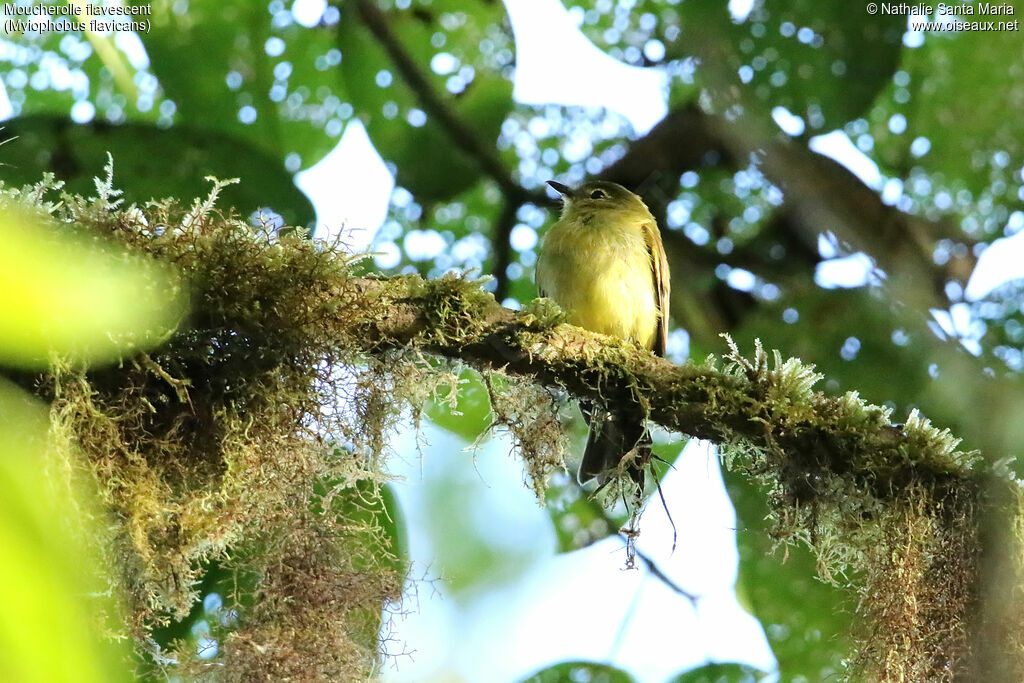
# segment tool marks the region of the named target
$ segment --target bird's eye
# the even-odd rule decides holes
[[[602,199],[607,198],[608,195],[602,190],[598,189],[594,189],[590,194],[590,198],[597,199]]]

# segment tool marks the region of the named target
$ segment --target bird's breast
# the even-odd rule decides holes
[[[653,280],[652,262],[639,226],[602,226],[591,223],[574,226],[559,222],[549,232],[537,265],[537,281],[541,289],[567,312],[570,323],[595,331],[633,340],[648,349],[653,346],[658,320],[658,312]]]

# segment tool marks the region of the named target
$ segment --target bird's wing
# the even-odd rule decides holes
[[[642,230],[647,249],[651,257],[653,281],[657,295],[657,303],[659,311],[659,326],[654,345],[654,352],[660,356],[664,356],[667,345],[670,285],[669,268],[659,229],[656,222],[651,221],[643,223]]]

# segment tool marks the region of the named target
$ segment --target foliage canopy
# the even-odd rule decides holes
[[[50,400],[56,449],[96,477],[102,502],[119,520],[88,531],[110,540],[107,568],[119,567],[135,637],[194,612],[198,592],[232,585],[250,617],[224,651],[241,673],[289,675],[291,664],[237,653],[299,632],[310,672],[373,672],[380,605],[399,592],[404,557],[380,468],[388,431],[406,405],[472,440],[489,424],[504,424],[518,436],[537,492],[566,451],[548,392],[520,379],[498,375],[493,358],[465,341],[514,321],[523,349],[552,339],[545,310],[497,313],[477,282],[450,274],[476,268],[496,276],[486,287],[511,306],[531,300],[537,233],[551,209],[542,181],[600,176],[641,190],[662,224],[673,272],[675,344],[697,358],[722,350],[721,331],[749,350],[758,338],[803,362],[739,354],[667,375],[627,349],[572,336],[539,364],[509,369],[584,393],[591,377],[614,372],[640,397],[654,386],[696,408],[683,420],[666,403],[649,402],[657,422],[722,442],[727,462],[753,477],[729,477],[741,522],[741,587],[766,625],[785,677],[823,678],[841,666],[880,677],[950,676],[958,667],[933,655],[957,651],[996,679],[1019,669],[1012,646],[1020,600],[999,598],[998,586],[1017,586],[1019,550],[1014,458],[1023,439],[1024,316],[1018,283],[987,292],[967,283],[984,249],[1024,228],[1023,47],[1017,32],[919,32],[901,15],[867,13],[862,5],[761,0],[745,12],[711,0],[601,0],[567,6],[569,19],[610,60],[665,77],[668,114],[650,130],[635,130],[624,116],[591,106],[525,105],[511,97],[537,43],[510,4],[440,0],[355,0],[327,3],[310,16],[284,2],[131,0],[152,7],[152,28],[134,51],[107,35],[56,32],[20,35],[0,57],[0,68],[15,117],[5,123],[2,178],[28,208],[142,250],[186,273],[191,314],[165,345],[166,322],[141,327],[149,350],[114,367],[55,360],[40,384],[27,375],[46,351],[29,339],[8,375]],[[313,223],[312,204],[292,185],[292,174],[324,157],[356,122],[363,125],[396,178],[388,219],[374,237],[375,265],[395,280],[366,278],[374,267],[277,230]],[[813,584],[832,601],[857,592],[867,632],[822,642],[777,634],[848,631],[848,617],[831,608],[807,609],[799,593],[768,597],[764,585],[803,585],[811,566],[843,590]],[[570,484],[552,496],[573,501],[551,515],[558,529],[605,514]],[[858,252],[871,265],[859,288],[826,288],[821,272]],[[833,130],[862,154],[858,175],[817,151]],[[243,178],[191,206],[160,198],[202,196],[204,175]],[[488,379],[420,356],[421,352],[489,363]],[[800,542],[788,564],[763,561],[768,539]],[[93,181],[110,152],[125,203]],[[213,210],[218,205],[272,217],[248,223]],[[347,618],[324,632],[330,604],[351,605]],[[948,426],[965,442],[959,449],[918,415]],[[559,74],[566,86],[589,77],[570,61]],[[39,179],[46,170],[66,183],[67,196]],[[367,316],[358,330],[341,322]]]

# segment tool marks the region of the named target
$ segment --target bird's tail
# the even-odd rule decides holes
[[[644,426],[643,417],[635,410],[624,410],[610,411],[600,406],[581,403],[582,413],[591,428],[577,478],[581,484],[597,478],[599,486],[604,486],[608,481],[610,471],[617,467],[623,458],[634,449],[639,450],[629,469],[630,477],[642,492],[644,481],[644,466],[649,459],[651,447],[650,435]]]

